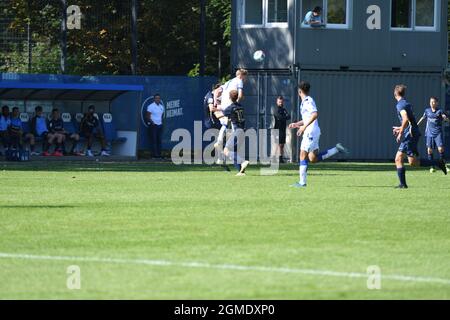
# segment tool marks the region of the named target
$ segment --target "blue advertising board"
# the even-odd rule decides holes
[[[41,91],[37,95],[41,101],[50,100],[50,105],[57,99],[64,100],[64,94],[69,94],[70,89],[77,90],[109,90],[113,92],[120,89],[122,91],[117,96],[104,94],[106,98],[103,109],[107,108],[113,115],[116,127],[120,130],[135,131],[139,133],[138,140],[138,149],[144,150],[150,148],[148,129],[145,120],[145,113],[149,104],[153,102],[153,96],[158,93],[161,97],[166,110],[165,115],[163,141],[163,149],[169,149],[177,143],[170,141],[171,133],[177,129],[186,129],[192,132],[194,128],[194,121],[203,121],[203,97],[217,80],[213,77],[154,76],[87,76],[12,74],[0,73],[0,83],[5,89],[0,91],[0,101],[13,100],[13,98],[5,98],[12,93],[7,87],[12,85],[18,90],[22,90],[15,99],[18,106],[26,98],[32,102],[33,96],[27,96],[27,87],[33,87],[32,92]],[[75,105],[78,113],[80,103],[83,112],[83,99],[73,102],[66,108],[71,108]],[[53,90],[57,89],[66,90],[56,97],[45,88]],[[133,90],[136,85],[143,89],[138,92]],[[72,91],[71,97],[78,97]],[[86,104],[91,102],[86,97]],[[100,102],[97,102],[101,111]],[[127,88],[131,88],[128,93]]]

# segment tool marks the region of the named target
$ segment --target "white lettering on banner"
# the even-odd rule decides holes
[[[70,114],[68,113],[63,113],[61,117],[63,121],[63,122],[67,123],[71,122],[72,119]]]
[[[183,109],[181,106],[181,101],[179,100],[174,100],[172,101],[168,101],[166,105],[166,108],[165,117],[168,118],[180,117],[184,115],[183,113]]]
[[[20,116],[20,120],[23,122],[29,122],[29,117],[28,113],[21,113]]]
[[[79,123],[82,121],[83,115],[82,113],[77,113],[75,117],[76,121]]]
[[[103,115],[103,119],[104,123],[111,123],[112,121],[112,114],[108,113],[106,113]]]

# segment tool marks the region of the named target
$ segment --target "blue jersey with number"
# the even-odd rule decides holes
[[[424,113],[423,118],[427,120],[426,132],[426,136],[433,137],[435,137],[442,133],[442,126],[444,118],[444,113],[441,109],[437,109],[434,111],[430,108],[426,108]]]

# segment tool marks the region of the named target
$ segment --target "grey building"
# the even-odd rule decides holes
[[[312,88],[311,94],[316,100],[319,110],[319,119],[322,130],[321,146],[325,148],[339,141],[347,145],[352,150],[351,159],[378,160],[392,159],[397,147],[392,135],[392,126],[398,123],[394,107],[393,86],[401,82],[408,86],[408,100],[413,103],[416,115],[420,117],[431,96],[438,96],[445,107],[445,84],[443,80],[448,58],[447,15],[448,0],[233,0],[232,31],[232,64],[234,68],[244,67],[250,71],[249,81],[245,86],[247,118],[251,128],[269,128],[271,121],[270,110],[279,94],[286,96],[288,107],[294,119],[299,119],[296,86],[300,80],[310,81]],[[322,27],[313,27],[303,22],[306,14],[317,6],[322,7]],[[253,52],[263,50],[267,56],[263,62],[253,60]],[[296,138],[291,139],[292,157],[296,160],[297,148]],[[450,141],[449,131],[446,127],[446,140]]]

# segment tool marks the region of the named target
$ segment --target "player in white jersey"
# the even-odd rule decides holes
[[[238,98],[237,103],[239,103],[244,99],[243,86],[245,81],[248,74],[247,70],[243,69],[239,69],[236,73],[236,77],[222,85],[220,89],[216,91],[216,101],[221,101],[220,105],[217,106],[218,111],[214,114],[219,120],[221,124],[221,127],[217,141],[214,146],[216,148],[217,154],[219,154],[218,164],[222,164],[223,160],[222,151],[223,153],[223,142],[226,132],[228,124],[228,117],[224,117],[224,113],[228,107],[230,107],[233,103],[230,99],[230,92],[234,90],[238,91]]]
[[[302,101],[301,106],[301,111],[302,121],[290,124],[289,128],[293,129],[294,128],[298,129],[297,136],[303,136],[300,151],[300,158],[299,169],[300,181],[292,186],[300,188],[306,187],[307,177],[307,171],[309,162],[314,163],[330,158],[339,153],[348,153],[348,150],[339,143],[334,147],[319,155],[319,144],[321,132],[318,120],[318,111],[314,99],[309,96],[310,88],[310,84],[307,82],[301,82],[299,86],[299,95]]]

